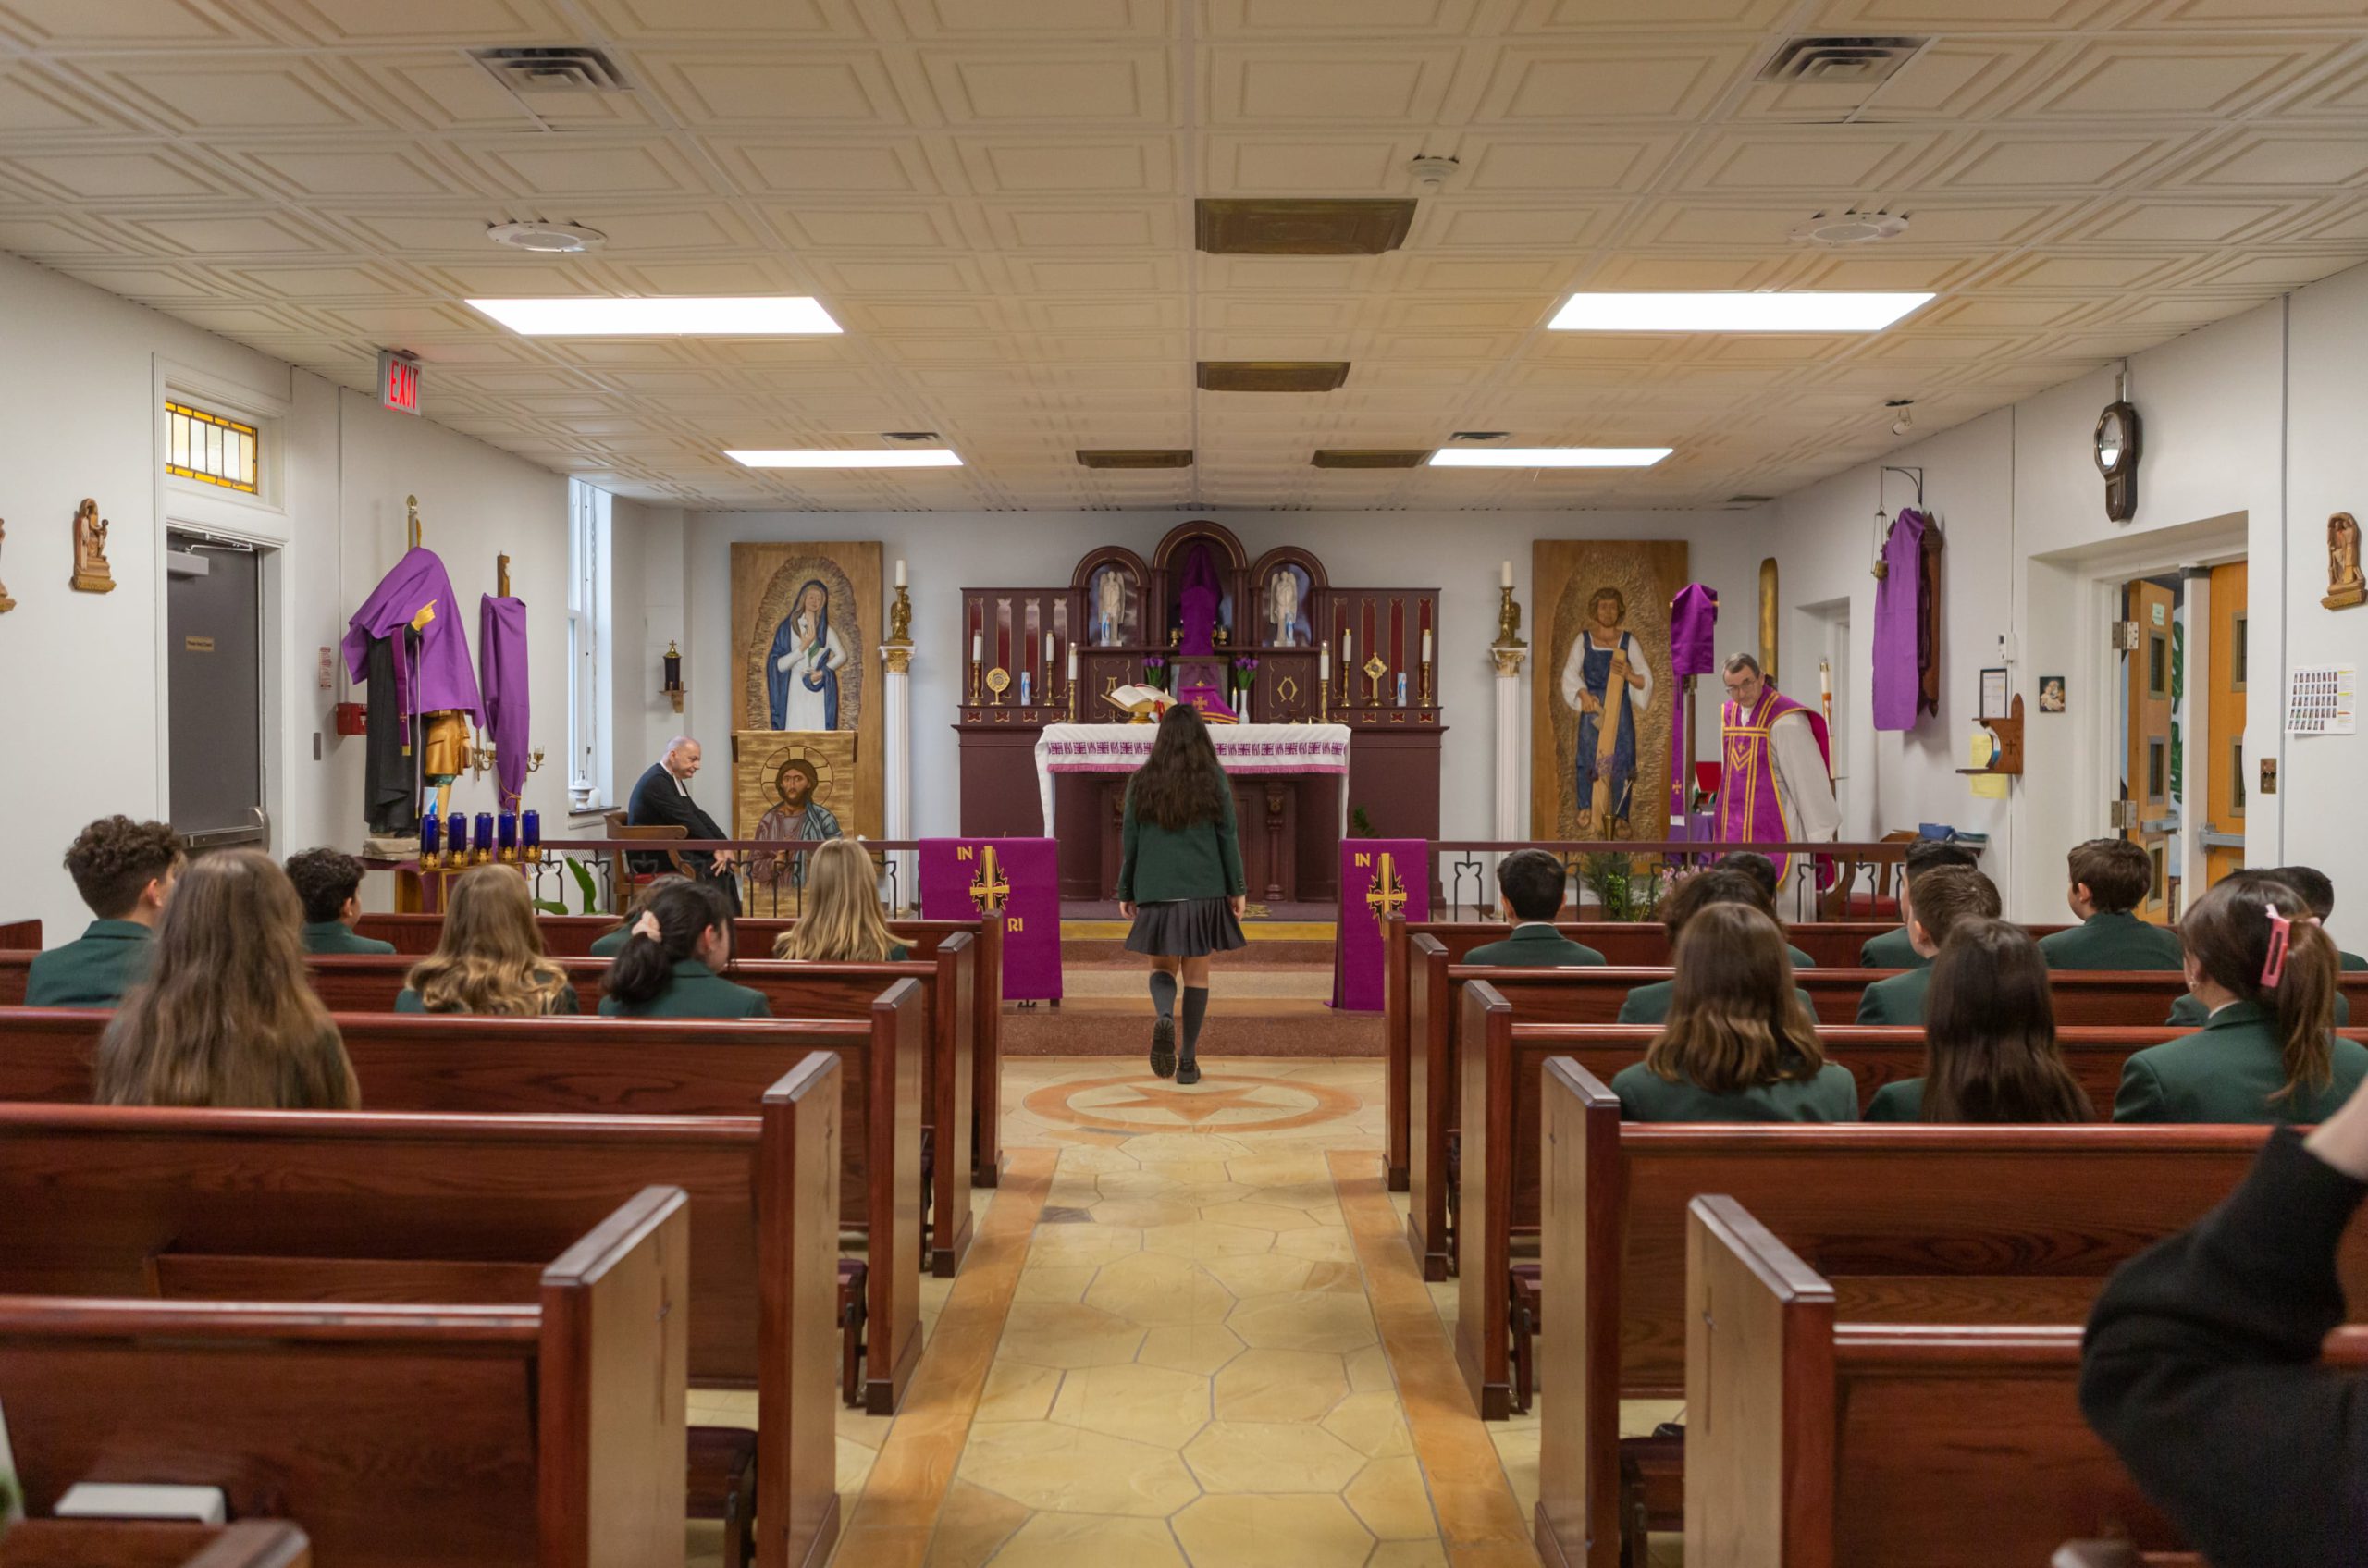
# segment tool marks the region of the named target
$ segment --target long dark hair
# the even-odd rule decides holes
[[[1203,718],[1191,705],[1179,703],[1170,708],[1162,718],[1150,755],[1129,781],[1128,800],[1139,818],[1174,832],[1222,818],[1227,785]]]
[[[712,927],[722,931],[728,952],[734,940],[731,905],[719,888],[707,881],[686,880],[653,892],[644,911],[660,929],[657,939],[639,932],[630,935],[611,964],[605,988],[607,994],[629,1004],[647,1004],[665,989],[675,965],[694,958],[703,933]]]
[[[2021,927],[1994,918],[1970,918],[1956,921],[1934,961],[1928,1000],[1921,1120],[1943,1123],[2077,1123],[2094,1120],[2094,1106],[2064,1061],[2058,1046],[2047,965],[2035,942]]]
[[[1688,1080],[1706,1093],[1724,1095],[1771,1082],[1813,1080],[1826,1062],[1812,1019],[1800,1003],[1783,934],[1773,920],[1750,904],[1720,902],[1705,906],[1685,921],[1673,955],[1674,975],[1667,1023],[1647,1049],[1645,1067],[1667,1081]]]
[[[2339,959],[2334,942],[2309,913],[2307,902],[2293,887],[2269,873],[2238,872],[2212,888],[2189,909],[2177,927],[2186,954],[2201,973],[2240,999],[2272,1008],[2281,1040],[2287,1083],[2272,1099],[2288,1099],[2300,1091],[2323,1092],[2332,1083],[2332,1031]],[[2292,921],[2281,982],[2269,988],[2262,984],[2273,934],[2271,909]]]

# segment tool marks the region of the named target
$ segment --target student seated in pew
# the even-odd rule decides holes
[[[2041,953],[2053,969],[2126,971],[2177,969],[2181,966],[2180,941],[2168,929],[2149,924],[2132,912],[2145,900],[2152,885],[2152,865],[2143,847],[2120,838],[2101,838],[2078,845],[2068,853],[2068,907],[2084,923],[2054,932],[2039,941]]]
[[[1774,920],[1781,889],[1778,869],[1770,858],[1755,851],[1740,850],[1727,853],[1714,863],[1714,868],[1738,871],[1749,877],[1762,888],[1766,896],[1767,912]],[[1810,954],[1786,942],[1787,953],[1795,969],[1817,967]],[[1778,919],[1779,928],[1782,931],[1782,921]],[[1671,933],[1673,945],[1674,933]]]
[[[284,867],[303,907],[302,941],[307,952],[315,955],[392,955],[396,950],[392,943],[358,936],[354,929],[362,914],[357,893],[365,870],[358,858],[330,848],[318,846],[290,857]]]
[[[2085,1334],[2080,1389],[2082,1412],[2188,1543],[2222,1568],[2300,1568],[2361,1562],[2368,1526],[2368,1379],[2321,1365],[2323,1341],[2348,1315],[2337,1247],[2368,1190],[2368,1091],[2357,1090],[2306,1139],[2288,1127],[2273,1132],[2242,1185],[2195,1227],[2153,1247],[2119,1268],[2095,1302]]]
[[[1498,868],[1502,909],[1516,924],[1507,939],[1475,947],[1462,960],[1467,964],[1545,968],[1600,966],[1607,962],[1600,952],[1562,936],[1553,923],[1563,904],[1566,872],[1560,858],[1542,849],[1523,849],[1506,856]]]
[[[151,972],[126,998],[99,1039],[94,1077],[95,1101],[112,1105],[308,1110],[352,1110],[360,1105],[356,1080],[337,1028],[309,982],[300,932],[302,910],[290,882],[278,866],[260,851],[235,848],[203,857],[181,878],[157,931]]]
[[[2333,1035],[2337,969],[2336,946],[2291,888],[2269,873],[2237,872],[2211,889],[2188,911],[2179,927],[2188,987],[2208,1009],[2203,1030],[2136,1053],[2126,1065],[2114,1108],[2115,1121],[2202,1123],[2316,1122],[2338,1107],[2368,1073],[2368,1046]]]
[[[1929,960],[1942,949],[1953,930],[1964,920],[1996,919],[2003,907],[1992,881],[1976,870],[1955,866],[1932,869],[1902,891],[1902,902],[1918,954]],[[1862,994],[1855,1021],[1864,1025],[1914,1025],[1925,1022],[1928,992],[1934,971],[1919,967],[1869,984]]]
[[[2289,867],[2255,874],[2267,875],[2285,884],[2322,924],[2333,907],[2332,883],[2321,873],[2308,867]],[[2166,1019],[2169,1025],[2198,1029],[2206,1023],[2209,1010],[2191,990],[2176,997]],[[2350,1023],[2349,999],[2338,987],[2334,1003],[2334,1022],[2338,1029]],[[2338,969],[2362,968],[2362,959],[2338,950]],[[2324,891],[2324,901],[2313,889],[2313,883]]]
[[[1854,1120],[1859,1109],[1856,1081],[1847,1068],[1825,1062],[1807,1002],[1796,989],[1782,934],[1773,920],[1749,904],[1718,903],[1703,908],[1686,922],[1675,954],[1674,992],[1667,1022],[1641,1062],[1623,1069],[1611,1080],[1625,1119],[1642,1121],[1720,1122],[1766,1121],[1832,1122]]]
[[[1927,968],[1933,960],[1915,948],[1908,928],[1909,907],[1908,890],[1916,877],[1946,865],[1979,870],[1979,858],[1972,849],[1958,842],[1919,838],[1909,844],[1905,852],[1899,892],[1901,926],[1863,943],[1859,957],[1860,968],[1906,969]]]
[[[733,958],[733,914],[729,899],[712,882],[685,880],[653,893],[611,966],[598,1010],[603,1016],[732,1019],[771,1016],[762,993],[730,982],[720,976]]]
[[[1870,1121],[1997,1124],[2087,1123],[2095,1117],[2092,1104],[2063,1059],[2057,1043],[2049,972],[2033,939],[2020,927],[1991,916],[1957,920],[1931,964],[1930,991],[1922,1009],[1926,1031],[1924,1075],[1882,1086],[1868,1101],[1864,1118]],[[1945,870],[1979,876],[1966,868],[1948,867]]]
[[[548,957],[526,883],[514,867],[495,864],[473,868],[453,884],[436,952],[413,964],[395,1005],[395,1012],[524,1017],[578,1013],[580,1004],[562,966]]]
[[[595,939],[589,945],[589,956],[614,958],[631,934],[633,925],[642,912],[647,909],[652,897],[662,889],[689,879],[674,873],[656,875],[642,885],[631,902],[623,920],[615,929]]]
[[[1717,904],[1733,904],[1750,907],[1773,920],[1772,907],[1762,884],[1743,871],[1712,868],[1681,880],[1664,898],[1655,914],[1665,927],[1673,959],[1684,928],[1697,913]],[[1660,981],[1632,988],[1623,999],[1617,1022],[1661,1024],[1669,1015],[1675,981]],[[1814,1018],[1814,1006],[1806,990],[1796,989],[1794,993],[1805,1009]]]
[[[840,838],[826,841],[807,854],[802,911],[795,926],[775,939],[773,957],[778,959],[836,962],[903,962],[909,957],[909,946],[896,940],[885,920],[877,890],[877,874],[869,852],[855,839]]]
[[[153,949],[153,934],[186,860],[178,837],[167,824],[116,815],[91,822],[68,847],[64,863],[81,898],[97,918],[78,939],[37,957],[28,969],[26,1005],[31,1006],[114,1008],[146,972]]]

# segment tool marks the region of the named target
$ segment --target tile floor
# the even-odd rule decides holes
[[[1480,1424],[1462,1391],[1448,1337],[1454,1295],[1425,1290],[1402,1242],[1402,1210],[1380,1189],[1381,1062],[1210,1057],[1202,1085],[1181,1090],[1121,1057],[1005,1060],[1005,1184],[977,1195],[980,1234],[959,1280],[923,1282],[928,1348],[903,1412],[893,1419],[841,1412],[838,1433],[844,1525],[837,1562],[869,1568],[1531,1568],[1527,1525],[1536,1485],[1536,1421]],[[753,1395],[693,1392],[692,1421],[752,1425]],[[721,1561],[715,1527],[692,1527],[694,1568]],[[1667,1412],[1636,1410],[1645,1426]]]

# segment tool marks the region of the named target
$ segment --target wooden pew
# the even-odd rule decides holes
[[[297,1525],[278,1521],[247,1520],[218,1526],[186,1523],[88,1518],[61,1519],[41,1518],[22,1521],[0,1537],[0,1568],[311,1568],[310,1541]]]
[[[446,1294],[498,1303],[517,1295],[522,1280],[512,1260],[533,1255],[654,1180],[680,1189],[689,1197],[687,1344],[677,1351],[692,1384],[758,1389],[757,1562],[769,1568],[824,1562],[836,1537],[835,1446],[839,1061],[818,1054],[793,1067],[747,1115],[722,1117],[229,1112],[0,1105],[0,1291],[245,1294],[273,1260],[346,1257],[361,1237],[380,1265],[348,1262],[365,1299],[386,1299],[397,1280],[433,1267]],[[269,1172],[268,1202],[257,1201],[257,1174]]]
[[[974,994],[973,1073],[981,1090],[974,1098],[971,1140],[973,1186],[996,1186],[1002,1164],[999,1132],[999,1096],[991,1090],[999,1083],[1000,1031],[1003,1000],[1003,926],[996,920],[960,921],[907,920],[889,921],[891,930],[909,947],[911,960],[932,960],[941,944],[956,932],[968,932],[978,945],[972,986]],[[400,955],[424,955],[437,948],[444,922],[441,914],[364,914],[360,920],[358,934],[392,943]],[[614,918],[604,916],[540,916],[539,922],[548,952],[555,957],[591,957],[591,943],[617,928]],[[770,961],[777,937],[795,928],[795,920],[744,919],[734,922],[735,954],[741,961]],[[5,925],[0,925],[0,948],[10,946]],[[32,924],[38,947],[38,921]]]
[[[325,1562],[364,1568],[442,1562],[579,1568],[613,1562],[683,1562],[688,1200],[679,1189],[654,1186],[635,1195],[544,1266],[452,1261],[448,1254],[388,1263],[327,1249],[308,1256],[211,1258],[213,1283],[264,1283],[266,1293],[177,1300],[164,1260],[189,1255],[175,1248],[108,1254],[90,1231],[61,1236],[56,1204],[44,1232],[6,1248],[0,1307],[0,1406],[8,1413],[30,1509],[45,1512],[78,1480],[120,1480],[220,1486],[234,1513],[300,1516]],[[499,1304],[478,1304],[467,1289],[498,1269],[512,1278]],[[426,1298],[370,1301],[382,1284]],[[534,1277],[525,1300],[512,1299],[522,1271]],[[258,1214],[271,1207],[247,1192],[240,1206]],[[112,1141],[83,1154],[112,1155]]]
[[[996,1079],[978,1076],[976,1056],[976,985],[979,944],[970,931],[945,933],[930,959],[890,964],[735,963],[727,978],[763,993],[772,1016],[783,1019],[862,1019],[880,994],[904,978],[922,983],[927,1018],[920,1120],[933,1140],[929,1259],[932,1272],[943,1278],[954,1275],[973,1237],[967,1187],[975,1179],[969,1138],[976,1120],[975,1102],[999,1094]],[[401,956],[332,956],[310,959],[316,992],[339,1013],[390,1012],[414,958]],[[609,959],[561,958],[585,1013],[596,1012],[608,972]]]
[[[1684,1557],[1688,1564],[1826,1563],[1840,1568],[1955,1568],[1977,1541],[1980,1562],[2039,1564],[2069,1535],[2124,1534],[2141,1549],[2179,1546],[2176,1532],[2082,1417],[2078,1401],[2082,1313],[2063,1315],[2059,1280],[2033,1276],[1984,1278],[1984,1302],[1894,1300],[1878,1320],[1866,1320],[1845,1278],[1828,1278],[1731,1196],[1699,1196],[1688,1205]],[[2328,1359],[2350,1367],[2368,1363],[2368,1329],[2345,1329],[2329,1338]]]
[[[369,1111],[491,1116],[748,1117],[793,1068],[818,1056],[840,1061],[836,1226],[867,1234],[866,1327],[871,1356],[866,1402],[894,1408],[919,1356],[919,1126],[918,1100],[924,1044],[920,989],[906,979],[875,998],[866,1021],[521,1019],[380,1014],[335,1015]],[[90,1098],[90,1065],[108,1015],[72,1009],[0,1009],[0,1102],[82,1103]],[[694,1377],[747,1386],[758,1380],[751,1318],[735,1324],[718,1318],[712,1340],[704,1315],[694,1346]],[[702,1211],[695,1246],[748,1240],[745,1213],[736,1232],[715,1228]]]
[[[1556,1057],[1543,1065],[1546,1167],[1540,1258],[1548,1305],[1538,1343],[1541,1426],[1536,1541],[1548,1568],[1611,1568],[1620,1562],[1619,1400],[1686,1394],[1685,1213],[1691,1199],[1705,1192],[1732,1194],[1830,1273],[1850,1276],[1844,1303],[1868,1320],[1968,1314],[1995,1322],[2002,1278],[2041,1322],[2079,1322],[2104,1274],[2153,1241],[2197,1220],[2240,1181],[2270,1130],[2261,1127],[1989,1127],[1622,1124],[1617,1096],[1572,1061]],[[2368,1289],[2368,1233],[2348,1238],[2338,1270],[2354,1302]],[[1486,1375],[1503,1340],[1467,1332],[1458,1324],[1459,1362]],[[1477,1228],[1469,1273],[1481,1270]],[[1474,1310],[1468,1288],[1459,1310]]]
[[[0,921],[0,950],[39,951],[43,945],[43,922],[38,920]]]

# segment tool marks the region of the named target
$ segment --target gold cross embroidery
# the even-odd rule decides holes
[[[999,913],[1004,907],[1010,890],[1008,881],[1001,873],[994,846],[991,844],[981,846],[978,870],[969,886],[968,892],[975,907],[981,913]]]
[[[1379,852],[1372,885],[1365,899],[1378,920],[1404,909],[1408,897],[1407,891],[1399,878],[1391,852]]]

